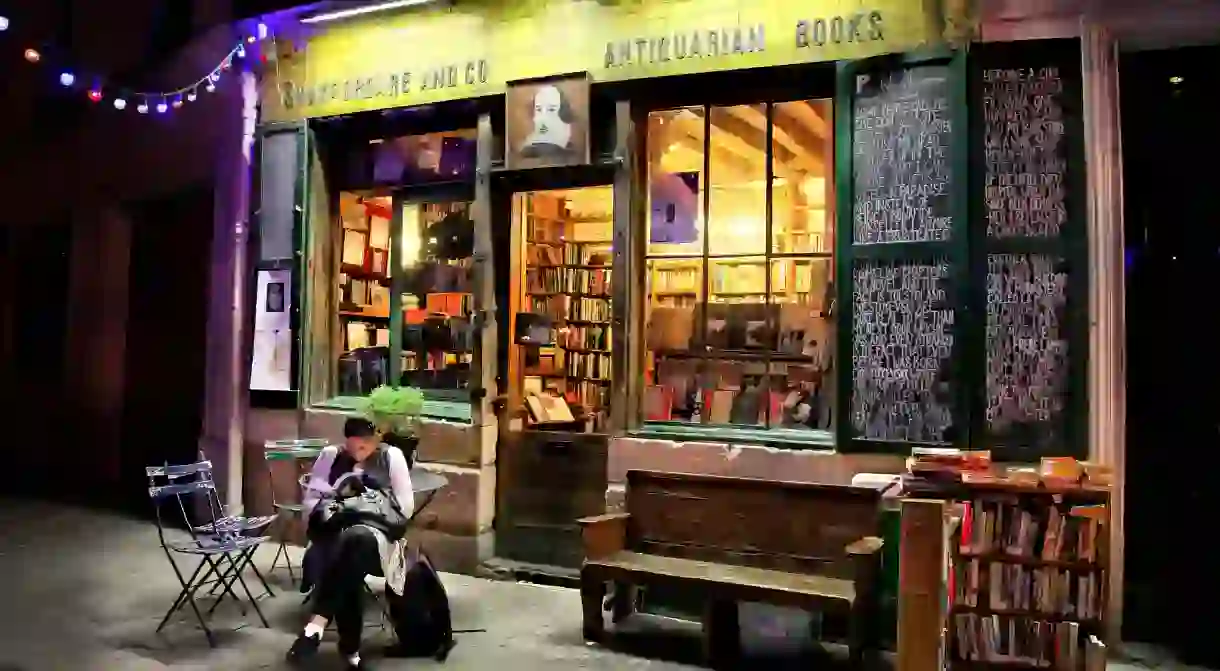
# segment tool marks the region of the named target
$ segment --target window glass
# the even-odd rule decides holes
[[[394,246],[396,270],[404,272],[404,284],[401,296],[403,332],[400,384],[428,390],[455,390],[468,388],[474,343],[472,323],[471,260],[473,253],[473,224],[468,201],[448,203],[402,203],[402,233],[398,244]]]
[[[372,389],[389,382],[390,312],[390,295],[392,274],[389,259],[391,241],[392,199],[388,196],[365,195],[354,192],[342,192],[339,199],[338,238],[335,252],[338,257],[338,316],[336,384],[336,395],[346,397],[367,395]]]
[[[679,109],[651,113],[648,124],[650,219],[647,252],[646,349],[644,407],[645,420],[766,428],[831,429],[832,409],[833,320],[832,151],[830,107],[827,101],[798,101],[785,103]],[[696,211],[683,210],[680,204],[694,202]]]

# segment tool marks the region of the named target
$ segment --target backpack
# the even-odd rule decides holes
[[[388,657],[431,657],[441,662],[445,661],[449,653],[455,645],[448,597],[438,574],[427,555],[420,549],[419,559],[410,569],[405,577],[402,595],[396,594],[390,589],[386,592],[390,613],[390,618],[398,642],[387,651]]]

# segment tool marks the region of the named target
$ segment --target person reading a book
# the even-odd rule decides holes
[[[369,669],[369,665],[359,656],[363,623],[363,593],[365,576],[370,575],[386,578],[387,600],[392,611],[397,607],[411,560],[405,538],[392,541],[381,530],[365,524],[355,524],[326,539],[314,539],[303,562],[302,592],[311,591],[312,616],[287,654],[288,661],[296,666],[314,656],[320,645],[323,631],[331,620],[335,622],[339,638],[338,647],[348,669]],[[415,507],[408,456],[399,448],[382,443],[373,425],[366,420],[351,417],[344,425],[345,444],[324,448],[313,466],[303,503],[307,510],[317,511],[320,504],[335,496],[335,492],[349,486],[377,489],[392,494],[402,512],[409,517]],[[315,514],[311,512],[311,528]]]

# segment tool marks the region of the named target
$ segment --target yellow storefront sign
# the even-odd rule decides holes
[[[263,79],[263,119],[280,121],[405,106],[502,93],[510,81],[565,73],[588,72],[596,82],[857,58],[903,51],[941,42],[954,18],[945,16],[944,5],[964,4],[957,0],[528,0],[460,0],[451,6],[381,14],[324,27],[304,40],[304,47],[281,56]]]

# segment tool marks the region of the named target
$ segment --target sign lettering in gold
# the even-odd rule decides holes
[[[263,118],[273,121],[340,114],[504,93],[508,82],[584,71],[596,82],[862,58],[939,44],[951,17],[937,15],[950,0],[871,0],[863,9],[859,0],[811,0],[806,4],[782,0],[643,0],[610,4],[601,0],[472,0],[441,8],[404,11],[334,24],[307,38],[298,57],[285,59],[263,77]]]

